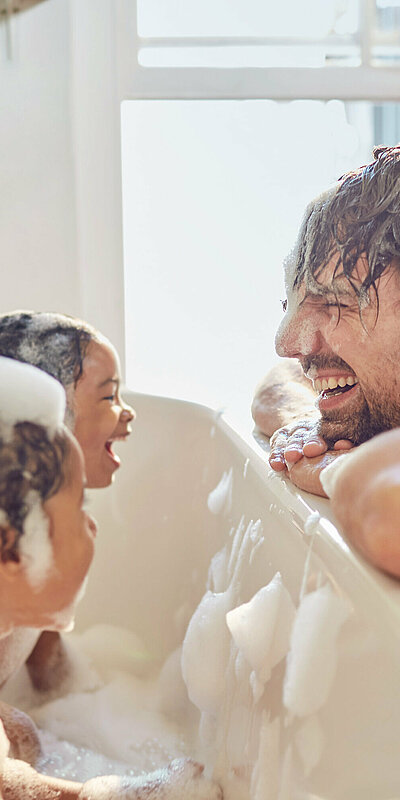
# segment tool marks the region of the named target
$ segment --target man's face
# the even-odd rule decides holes
[[[349,282],[341,273],[333,279],[335,257],[324,269],[317,286],[308,289],[303,285],[288,292],[287,309],[276,336],[276,349],[279,356],[298,358],[306,375],[311,379],[318,396],[316,403],[321,415],[320,434],[332,445],[334,441],[345,438],[359,444],[380,432],[400,425],[400,378],[399,374],[400,352],[400,273],[393,267],[387,270],[377,283],[379,308],[373,288],[369,293],[368,300],[362,305],[361,318],[356,295]],[[360,286],[366,273],[366,260],[360,257],[353,275],[355,285]],[[293,286],[290,263],[287,270],[287,286]],[[337,299],[341,302],[339,311]]]

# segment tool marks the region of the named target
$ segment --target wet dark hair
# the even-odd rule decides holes
[[[46,372],[60,382],[63,386],[76,385],[83,372],[83,362],[90,342],[98,337],[97,331],[86,322],[63,314],[28,311],[15,311],[0,315],[0,355],[31,364]]]
[[[334,277],[343,272],[351,285],[360,303],[368,298],[368,290],[372,287],[378,299],[377,280],[392,263],[400,270],[400,146],[388,147],[381,145],[373,149],[374,160],[368,164],[344,175],[333,188],[308,206],[300,231],[298,243],[294,255],[296,260],[294,286],[299,286],[304,282],[308,285],[318,286],[322,271],[333,257],[337,256],[334,271]],[[357,261],[365,253],[368,271],[361,285],[355,282],[354,272]]]
[[[58,492],[61,487],[69,481],[68,462],[69,444],[65,433],[59,430],[50,441],[47,431],[43,426],[29,422],[19,422],[14,425],[11,436],[0,438],[0,561],[18,561],[18,543],[24,532],[24,521],[29,511],[28,493],[33,490],[39,495],[42,503]],[[7,533],[11,526],[18,535],[9,543]],[[8,525],[2,522],[1,511],[6,514]]]

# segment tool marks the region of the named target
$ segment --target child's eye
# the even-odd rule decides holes
[[[106,400],[107,400],[114,403],[116,396],[115,394],[111,394],[113,395],[106,396],[101,399]]]
[[[287,299],[283,299],[285,300],[281,300],[282,308],[284,313],[285,313],[287,309],[287,305],[288,303]]]

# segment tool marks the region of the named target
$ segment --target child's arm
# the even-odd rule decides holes
[[[7,758],[4,764],[2,778],[2,793],[4,800],[77,800],[82,787],[82,783],[71,782],[42,775],[38,773],[30,766],[23,761],[14,759]]]
[[[3,800],[117,800],[158,800],[162,797],[166,800],[177,800],[188,796],[193,800],[222,800],[222,792],[218,784],[203,777],[203,767],[189,759],[180,759],[173,762],[166,768],[137,778],[114,776],[99,777],[88,781],[84,784],[53,778],[39,774],[24,762],[7,758],[4,766],[2,780]]]
[[[22,760],[32,765],[34,765],[41,754],[41,747],[36,727],[28,715],[21,711],[5,703],[0,701],[0,718],[3,724],[5,732],[10,743],[9,756],[13,758]]]
[[[32,652],[26,662],[26,666],[33,685],[36,690],[45,692],[50,690],[59,688],[69,673],[70,665],[66,649],[59,633],[51,631],[43,631],[40,636]]]
[[[215,781],[206,779],[203,774],[203,766],[191,759],[176,759],[166,767],[146,775],[135,778],[115,776],[107,776],[95,778],[85,782],[77,800],[113,800],[117,798],[121,800],[161,800],[180,800],[184,798],[192,800],[222,800],[223,796],[221,788]]]

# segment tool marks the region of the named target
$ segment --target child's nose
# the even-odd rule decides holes
[[[89,528],[94,538],[97,534],[98,527],[97,522],[93,516],[89,515],[88,516],[88,520]]]
[[[123,407],[121,413],[121,420],[128,423],[133,421],[136,417],[136,413],[133,408],[128,405],[127,406],[124,402]]]

